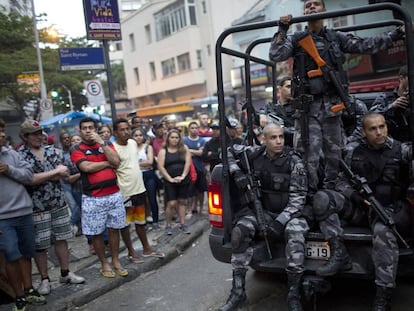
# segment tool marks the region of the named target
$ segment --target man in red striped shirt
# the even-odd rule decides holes
[[[102,266],[100,270],[101,275],[105,277],[115,277],[116,273],[122,276],[127,276],[128,272],[121,265],[119,258],[119,230],[126,226],[126,218],[124,205],[122,196],[117,185],[117,178],[114,170],[120,165],[120,159],[112,144],[108,141],[104,141],[97,132],[97,127],[96,123],[93,119],[86,117],[81,120],[79,125],[82,142],[74,147],[71,151],[71,159],[78,168],[81,173],[82,189],[83,194],[82,199],[82,230],[84,234],[93,236],[92,241],[97,255],[101,262]],[[104,242],[102,234],[107,226],[109,233],[109,240],[112,258],[112,268],[106,259],[105,255]]]

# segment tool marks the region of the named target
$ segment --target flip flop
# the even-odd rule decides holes
[[[127,255],[127,259],[132,263],[138,264],[143,263],[144,263],[144,259],[140,256],[133,256],[129,255],[128,257]]]
[[[99,271],[101,275],[102,276],[106,278],[115,278],[116,274],[115,273],[112,269],[109,270],[99,269]]]
[[[113,267],[113,270],[120,276],[124,277],[128,276],[128,271],[122,267]]]
[[[163,252],[159,251],[154,251],[149,254],[144,254],[143,252],[142,256],[145,257],[151,257],[164,258],[165,256],[165,254]]]

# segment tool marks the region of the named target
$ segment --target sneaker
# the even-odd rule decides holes
[[[60,284],[61,283],[80,284],[85,282],[85,280],[83,277],[79,276],[72,272],[69,272],[67,276],[63,277],[61,275],[59,282],[60,280]]]
[[[37,292],[41,295],[46,295],[50,294],[51,289],[51,285],[49,279],[43,279],[40,284],[37,290]]]
[[[157,223],[153,223],[153,225],[152,226],[154,231],[160,231],[160,225]]]
[[[36,305],[41,305],[46,304],[46,298],[39,293],[39,291],[32,288],[26,293],[26,299],[24,300],[31,304]],[[49,294],[50,292],[50,284],[49,286]],[[49,281],[48,279],[45,280]]]
[[[151,223],[153,222],[153,217],[152,216],[148,216],[147,218],[146,216],[146,222]]]
[[[24,298],[20,298],[16,299],[16,301],[14,305],[12,310],[15,311],[24,311],[26,310],[26,306],[27,302],[25,298],[23,297]]]
[[[165,229],[165,233],[168,235],[172,235],[173,231],[172,233],[172,227],[170,226],[166,226]]]
[[[189,225],[183,224],[180,225],[180,229],[183,233],[188,234],[190,234],[191,233],[188,226]]]

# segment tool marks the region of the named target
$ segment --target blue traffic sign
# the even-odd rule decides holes
[[[101,48],[60,48],[59,51],[60,67],[62,71],[81,70],[88,70],[105,69],[103,49]]]

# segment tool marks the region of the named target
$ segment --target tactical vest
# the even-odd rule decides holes
[[[255,177],[260,180],[261,184],[262,198],[263,207],[273,213],[280,213],[285,207],[289,199],[289,189],[291,173],[290,170],[291,153],[284,151],[283,155],[275,159],[271,159],[262,154],[254,159],[252,163],[252,167]]]
[[[409,178],[408,174],[409,170],[408,166],[401,161],[402,157],[401,152],[401,143],[395,140],[391,149],[373,150],[364,145],[360,145],[353,151],[351,168],[354,173],[366,178],[375,196],[380,203],[385,206],[389,206],[397,201],[404,199],[409,182]]]
[[[302,94],[323,95],[328,95],[337,93],[328,76],[323,76],[312,78],[308,78],[307,72],[318,68],[315,62],[309,54],[299,45],[298,41],[310,32],[305,31],[296,33],[293,35],[294,57],[293,71],[292,88],[292,94],[294,98]],[[348,88],[348,80],[347,75],[342,66],[345,60],[345,56],[340,47],[340,43],[334,30],[324,27],[318,35],[311,34],[320,55],[327,65],[335,71],[345,90]]]

